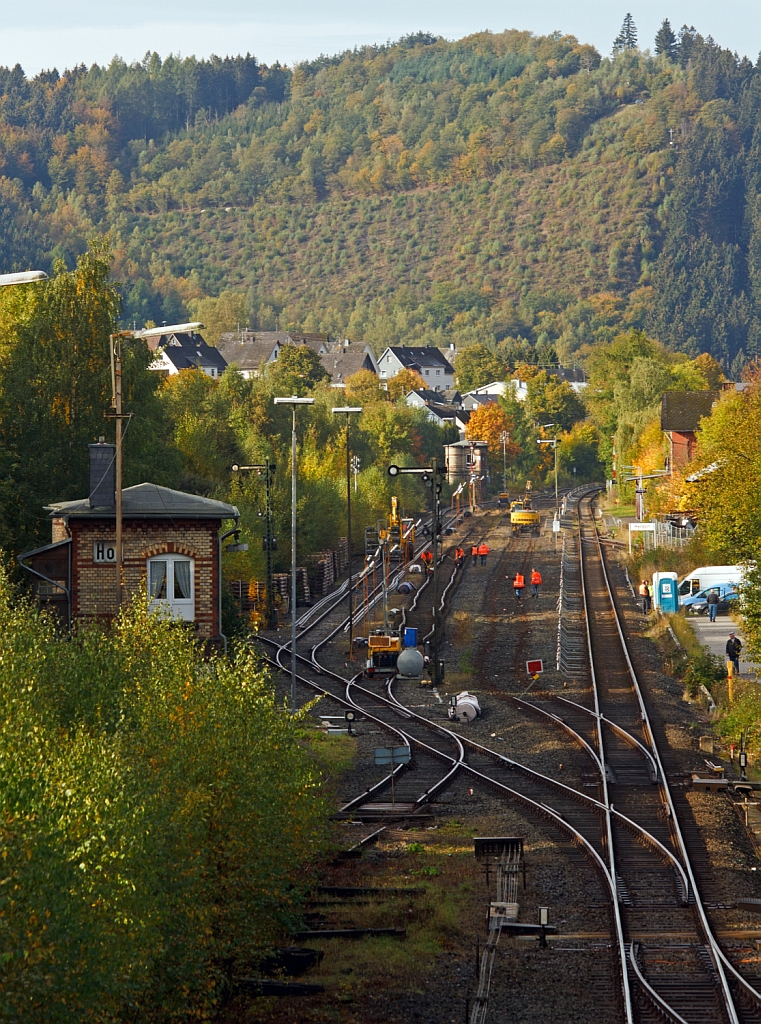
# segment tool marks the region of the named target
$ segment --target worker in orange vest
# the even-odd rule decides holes
[[[465,554],[463,547],[458,546],[455,551],[455,565],[461,565],[464,560]]]
[[[481,566],[485,566],[487,557],[490,552],[490,548],[482,541],[478,547],[478,553],[480,557],[480,562]]]
[[[516,572],[513,582],[513,586],[516,598],[520,601],[522,597],[523,590],[525,586],[525,581],[524,577],[520,572]]]
[[[537,569],[532,569],[530,580],[532,589],[532,598],[538,598],[539,594],[539,588],[542,584],[542,578],[540,573]]]
[[[478,562],[479,546],[480,545],[474,544],[471,551],[472,559],[472,565],[476,566]]]
[[[431,551],[425,551],[421,553],[421,560],[424,564],[427,572],[431,572],[432,568],[433,559],[433,555]]]

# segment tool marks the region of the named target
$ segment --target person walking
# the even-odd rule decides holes
[[[709,616],[709,622],[716,622],[719,603],[719,592],[717,588],[710,590],[707,596],[707,605]]]
[[[742,643],[734,633],[730,633],[726,646],[726,654],[728,661],[731,665],[734,673],[740,674],[739,660],[742,649]]]
[[[481,566],[485,566],[486,564],[487,557],[490,552],[490,548],[482,541],[479,546],[478,551],[480,558],[480,562]]]
[[[518,601],[521,601],[524,588],[525,588],[525,581],[524,576],[519,572],[517,572],[513,580],[513,585],[515,596]]]
[[[471,551],[472,559],[472,565],[475,566],[478,564],[479,544],[474,544]]]
[[[532,590],[532,598],[539,598],[539,588],[542,584],[542,578],[540,572],[534,568],[532,570],[530,579]]]
[[[642,580],[638,589],[642,604],[642,610],[644,615],[650,614],[651,600],[649,587],[646,580]]]

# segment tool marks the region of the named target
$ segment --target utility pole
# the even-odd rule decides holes
[[[506,474],[507,476],[506,457],[506,443],[509,442],[510,436],[508,431],[502,431],[500,435],[500,439],[502,443],[503,453],[503,492],[507,492]]]
[[[346,418],[346,475],[347,497],[347,533],[348,555],[348,596],[349,618],[349,659],[353,659],[354,650],[353,641],[353,603],[352,550],[351,515],[351,475],[352,463],[350,451],[350,415],[362,413],[362,407],[332,407],[333,414],[344,414]]]
[[[131,414],[124,414],[122,403],[122,351],[121,346],[123,338],[141,339],[166,335],[170,333],[185,333],[203,329],[204,325],[200,322],[187,323],[143,330],[125,330],[111,334],[109,340],[112,383],[112,412],[109,417],[115,419],[115,519],[116,595],[116,611],[118,615],[122,605],[122,570],[123,566],[122,461],[123,439],[122,420],[131,418]]]
[[[314,405],[314,398],[290,397],[274,397],[274,404],[292,405],[292,444],[291,448],[292,468],[292,479],[291,496],[292,500],[291,521],[292,548],[291,556],[291,710],[294,714],[296,710],[296,614],[297,592],[297,462],[296,405]]]

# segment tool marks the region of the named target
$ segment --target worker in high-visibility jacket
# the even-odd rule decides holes
[[[485,566],[487,557],[490,552],[490,549],[483,540],[478,547],[478,553],[480,557],[480,562],[481,566]]]
[[[471,551],[472,559],[472,565],[476,566],[478,562],[479,546],[478,544],[474,544]]]
[[[517,572],[513,580],[513,586],[516,598],[520,601],[522,598],[523,591],[525,587],[525,580],[523,575],[519,572]]]
[[[432,570],[433,558],[433,554],[430,550],[422,552],[420,557],[426,568],[427,573],[430,573]]]
[[[530,580],[532,589],[532,598],[538,598],[539,594],[539,588],[542,584],[542,578],[540,573],[537,569],[532,569]]]
[[[460,565],[463,563],[465,555],[464,549],[460,546],[458,546],[455,551],[455,564]]]

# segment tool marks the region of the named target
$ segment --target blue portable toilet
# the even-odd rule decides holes
[[[417,646],[418,630],[417,628],[409,627],[405,627],[404,631],[403,642],[403,647],[413,648]]]
[[[671,578],[672,574],[662,574],[657,583],[658,599],[658,608],[664,614],[673,614],[677,612],[679,607],[678,600],[677,583],[676,574]]]

